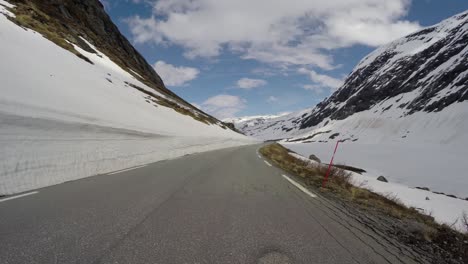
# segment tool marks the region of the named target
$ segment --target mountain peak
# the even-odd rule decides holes
[[[305,138],[310,134],[314,134],[316,130],[338,130],[335,125],[345,128],[341,123],[355,120],[351,127],[347,127],[348,132],[338,131],[342,136],[346,135],[356,137],[360,132],[354,130],[359,129],[364,131],[373,130],[369,126],[381,127],[393,123],[390,127],[412,120],[412,115],[438,117],[430,114],[439,112],[458,103],[466,111],[468,96],[468,11],[445,20],[436,25],[426,28],[378,48],[363,59],[346,79],[343,85],[328,98],[318,104],[314,108],[295,113],[273,121],[263,123],[257,127],[247,127],[246,134],[268,139],[287,138]],[[401,139],[402,134],[406,128],[395,128],[395,136]],[[440,135],[432,134],[432,139],[441,141]],[[456,119],[452,125],[461,125],[461,119]],[[445,115],[451,111],[446,111],[441,115]]]

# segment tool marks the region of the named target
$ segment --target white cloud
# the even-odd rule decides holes
[[[196,78],[199,74],[199,70],[195,68],[179,66],[175,66],[167,63],[163,61],[157,61],[154,65],[155,70],[161,77],[166,85],[171,86],[183,86],[188,82]]]
[[[271,103],[276,102],[279,100],[277,97],[273,96],[269,96],[267,99],[267,102]]]
[[[255,75],[258,75],[266,77],[270,77],[279,74],[274,69],[265,67],[260,67],[256,68],[255,67],[252,71],[251,69],[251,73]]]
[[[317,94],[322,94],[324,91],[324,87],[320,86],[321,85],[311,84],[306,84],[301,86],[303,87],[301,88],[315,92]]]
[[[288,0],[238,0],[234,1],[208,0],[152,0],[153,15],[146,18],[136,16],[127,20],[136,43],[151,43],[177,45],[184,48],[184,55],[189,58],[218,56],[224,49],[229,49],[245,59],[253,59],[278,66],[301,65],[315,66],[324,69],[331,69],[335,67],[329,50],[347,47],[357,44],[361,44],[375,47],[420,29],[419,23],[403,20],[408,11],[411,0]]]
[[[220,119],[235,117],[235,115],[246,107],[246,100],[240,97],[231,95],[224,94],[220,94],[209,98],[201,104],[201,109]]]
[[[246,89],[250,89],[266,85],[267,83],[267,81],[260,79],[253,79],[247,78],[243,78],[237,81],[237,85],[239,88]]]
[[[311,84],[303,86],[303,88],[311,90],[319,90],[319,88],[329,88],[333,90],[334,90],[340,87],[343,83],[343,81],[339,79],[326,75],[317,73],[313,70],[311,70],[304,68],[300,68],[298,71],[299,73],[304,74],[309,76],[310,80],[314,82],[316,84]]]

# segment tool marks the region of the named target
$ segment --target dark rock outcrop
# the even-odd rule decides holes
[[[376,179],[379,181],[388,183],[387,182],[389,181],[383,176],[380,176]]]
[[[309,156],[309,159],[315,161],[319,163],[321,163],[321,161],[316,155],[312,154]]]
[[[364,59],[348,77],[343,86],[330,97],[316,106],[310,114],[302,117],[300,129],[316,126],[326,118],[337,120],[342,120],[356,113],[367,110],[379,103],[391,98],[422,88],[424,89],[409,103],[398,106],[405,109],[408,115],[421,111],[429,112],[440,111],[453,103],[468,100],[468,75],[464,74],[468,68],[468,52],[466,48],[468,44],[468,10],[437,25],[420,31],[382,47]],[[405,50],[408,43],[413,43],[425,48],[420,52]],[[439,94],[448,87],[451,91],[446,96]]]

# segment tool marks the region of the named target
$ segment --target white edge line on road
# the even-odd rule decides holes
[[[268,162],[264,160],[264,161],[267,165],[271,167],[272,165]]]
[[[288,176],[284,175],[281,176],[286,179],[288,181],[293,185],[303,192],[312,197],[314,198],[318,197],[316,195],[312,193],[303,186],[290,178]]]
[[[260,158],[262,158],[262,156],[261,156],[259,151],[260,149],[259,147],[256,151],[257,156]]]
[[[108,175],[118,174],[119,173],[128,171],[140,168],[147,166],[148,165],[142,165],[134,167],[133,167],[121,170],[116,171],[109,173],[106,174]]]
[[[0,202],[4,202],[6,201],[15,199],[31,195],[37,194],[38,192],[39,191],[35,191],[31,192],[18,195],[5,198],[1,199],[0,198]]]

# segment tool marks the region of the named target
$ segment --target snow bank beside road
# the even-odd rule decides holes
[[[95,175],[150,163],[161,160],[174,158],[188,154],[247,144],[252,144],[251,140],[221,137],[171,137],[92,125],[75,123],[66,123],[43,119],[39,119],[10,115],[0,114],[0,140],[2,147],[0,151],[0,195],[6,195],[16,193]]]
[[[353,142],[345,142],[340,144],[334,162],[348,165],[364,169],[372,175],[378,176],[383,175],[391,182],[401,184],[412,187],[427,187],[434,191],[455,195],[461,198],[468,198],[468,182],[466,176],[467,169],[466,162],[466,157],[468,157],[468,151],[463,144],[458,145],[424,144],[381,143],[377,144]],[[313,153],[324,162],[329,162],[336,142],[330,142],[328,143],[285,143],[284,146],[306,157]]]
[[[76,50],[93,62],[93,65],[51,42],[38,33],[18,26],[4,16],[13,15],[4,8],[5,2],[0,0],[0,195],[15,193],[152,162],[176,157],[191,153],[253,143],[253,140],[215,124],[209,125],[151,100],[148,95],[132,87],[137,86],[186,109],[188,106],[143,84],[89,43],[96,53],[90,53],[78,48]]]
[[[395,197],[408,207],[413,207],[425,214],[433,216],[436,221],[450,226],[454,225],[453,228],[465,232],[466,230],[461,219],[464,212],[468,214],[468,201],[454,198],[443,195],[433,193],[429,191],[420,190],[396,183],[385,183],[377,180],[376,177],[368,174],[360,175],[356,173],[352,173],[353,180],[353,184],[365,188],[383,195],[388,195],[391,197]]]
[[[445,148],[441,146],[407,146],[396,144],[363,144],[346,142],[340,145],[333,163],[345,164],[363,169],[368,172],[362,175],[352,172],[353,184],[370,190],[380,194],[398,198],[405,206],[417,208],[423,213],[433,216],[437,222],[449,225],[455,224],[454,228],[464,231],[461,219],[464,212],[468,213],[468,201],[413,188],[417,187],[430,187],[433,191],[441,190],[464,197],[468,196],[467,192],[468,188],[464,170],[466,154],[462,147],[456,148]],[[289,143],[283,145],[301,155],[304,160],[311,154],[318,156],[324,163],[328,163],[331,157],[335,143]],[[383,175],[390,181],[387,183],[376,180],[379,175]],[[451,182],[446,182],[448,178],[446,173],[450,173]],[[414,157],[416,152],[419,157]]]

